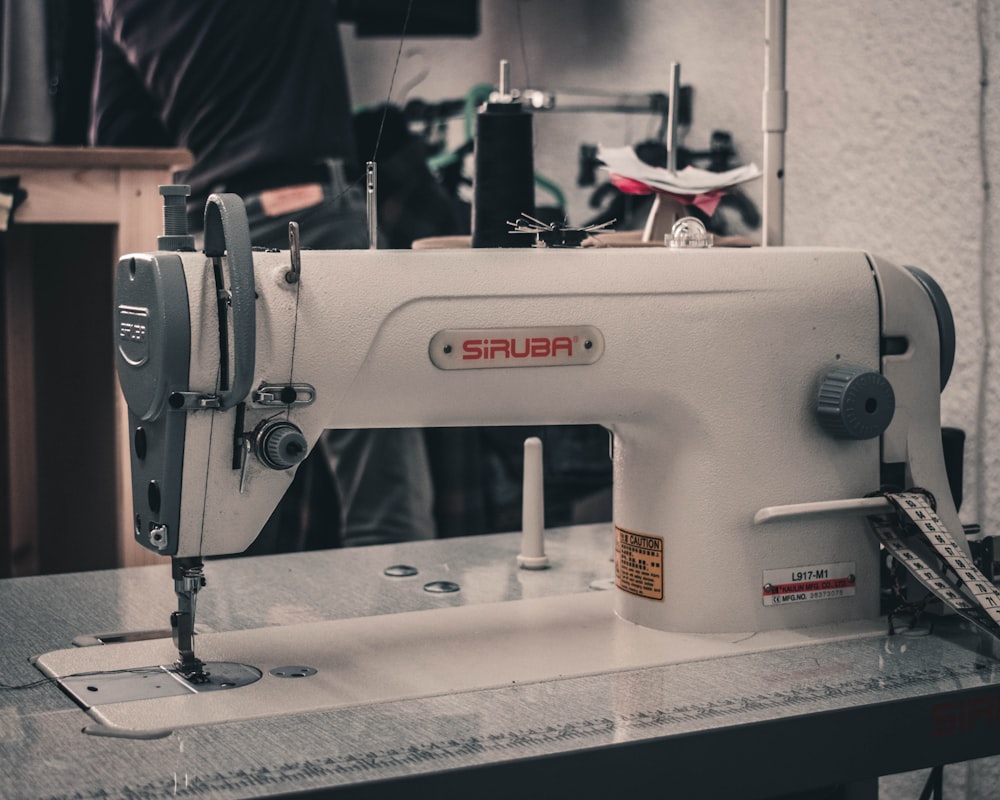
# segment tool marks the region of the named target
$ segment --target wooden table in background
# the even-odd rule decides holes
[[[5,457],[0,460],[0,577],[109,568],[162,561],[133,542],[128,461],[128,434],[123,401],[114,372],[112,296],[114,264],[121,253],[154,250],[162,227],[162,203],[157,186],[172,182],[173,170],[190,165],[191,156],[186,150],[0,146],[0,177],[17,176],[28,197],[15,212],[10,229],[3,235],[0,370],[0,435]]]

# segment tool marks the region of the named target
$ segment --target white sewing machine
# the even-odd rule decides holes
[[[288,486],[295,468],[324,428],[599,423],[614,432],[614,519],[620,543],[637,533],[662,550],[662,564],[628,576],[620,563],[617,611],[625,619],[657,629],[692,632],[759,631],[877,616],[877,547],[861,523],[840,517],[755,526],[756,512],[771,506],[858,498],[879,488],[884,465],[905,464],[905,481],[933,490],[946,523],[960,531],[949,496],[940,448],[938,312],[925,286],[914,274],[857,251],[802,249],[631,249],[301,252],[301,272],[291,277],[290,252],[251,252],[241,202],[234,196],[217,196],[208,208],[207,253],[228,253],[229,328],[221,360],[217,291],[211,258],[196,252],[137,254],[121,259],[118,275],[119,371],[136,433],[132,459],[137,541],[179,559],[242,552],[252,541]],[[762,575],[782,568],[804,571],[831,564],[852,564],[855,590],[832,601],[762,603]],[[857,414],[858,438],[832,434],[819,424],[817,398],[852,381],[836,371],[847,364],[870,372],[843,415]]]
[[[205,252],[162,252],[124,256],[117,274],[118,370],[130,411],[136,540],[172,559],[180,608],[173,620],[181,670],[197,681],[202,662],[194,654],[194,601],[202,579],[201,557],[241,552],[251,543],[290,483],[295,467],[325,428],[600,423],[613,432],[615,585],[613,604],[586,596],[559,607],[460,608],[442,624],[457,636],[505,628],[504,614],[535,621],[549,643],[554,629],[583,642],[599,626],[608,661],[562,663],[551,645],[539,673],[615,669],[622,652],[633,667],[676,649],[750,633],[767,647],[767,635],[792,630],[871,633],[879,614],[879,548],[862,517],[877,501],[862,500],[888,479],[932,490],[948,528],[962,531],[948,489],[941,449],[939,411],[942,365],[940,338],[952,336],[948,305],[931,279],[858,251],[803,248],[682,248],[251,252],[242,203],[233,195],[213,196],[206,213]],[[260,636],[243,663],[269,660]],[[364,635],[381,624],[372,618],[337,642]],[[46,669],[54,676],[81,668],[52,662]],[[311,630],[297,636],[313,646],[327,634]],[[288,638],[270,644],[293,650]]]

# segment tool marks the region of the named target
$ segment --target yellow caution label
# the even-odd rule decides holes
[[[618,588],[633,595],[655,600],[663,601],[663,555],[664,541],[662,537],[634,532],[615,526],[615,583]]]

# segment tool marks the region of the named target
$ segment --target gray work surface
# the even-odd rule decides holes
[[[975,653],[978,639],[949,624],[930,637],[885,636],[312,713],[186,728],[159,739],[131,740],[83,734],[91,719],[53,684],[0,691],[0,798],[232,798],[276,795],[321,796],[334,788],[348,795],[377,797],[410,791],[498,796],[643,794],[658,787],[664,796],[753,798],[1000,754],[1000,661]],[[208,587],[200,594],[198,624],[216,632],[591,591],[612,577],[610,530],[601,525],[548,532],[549,571],[527,572],[514,565],[520,537],[515,534],[207,562]],[[29,659],[89,634],[164,629],[175,604],[168,565],[0,581],[0,683],[21,686],[41,679]],[[440,579],[460,584],[458,593],[432,595],[423,585]],[[386,578],[384,568],[401,563],[419,568],[411,578]]]

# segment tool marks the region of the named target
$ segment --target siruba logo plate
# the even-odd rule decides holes
[[[603,355],[604,340],[600,330],[592,326],[544,326],[525,328],[453,329],[440,330],[430,339],[429,356],[435,366],[445,370],[464,369],[563,366],[593,364]]]

